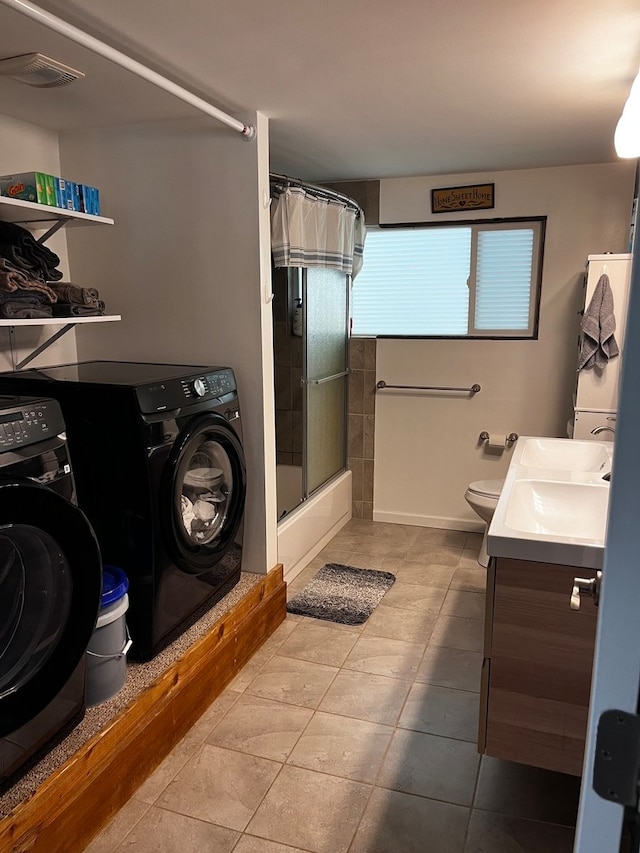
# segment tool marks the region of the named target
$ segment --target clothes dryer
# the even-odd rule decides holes
[[[232,368],[108,361],[90,361],[0,375],[0,389],[51,395],[60,402],[67,426],[80,504],[94,527],[105,562],[120,566],[129,578],[129,608],[127,620],[133,643],[129,656],[147,660],[185,629],[194,619],[226,594],[240,578],[246,478],[239,403],[235,377]]]
[[[100,605],[102,566],[96,537],[85,515],[78,509],[62,414],[55,399],[0,398],[0,788],[10,785],[25,762],[50,740],[79,721],[85,712],[85,652],[95,625]]]

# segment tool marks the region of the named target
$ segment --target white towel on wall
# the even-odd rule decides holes
[[[616,326],[613,295],[608,275],[602,274],[597,283],[591,300],[583,316],[582,325],[583,338],[578,363],[578,371],[595,367],[601,370],[605,368],[609,360],[619,356],[619,349],[614,334]]]

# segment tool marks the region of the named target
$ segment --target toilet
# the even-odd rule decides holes
[[[479,564],[485,567],[489,566],[489,556],[487,550],[487,532],[498,502],[499,497],[504,483],[503,479],[475,481],[469,484],[465,494],[465,500],[482,520],[486,523],[483,539],[479,554],[477,559]]]

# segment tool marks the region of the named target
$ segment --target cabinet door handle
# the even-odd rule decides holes
[[[595,578],[574,578],[574,584],[572,590],[570,601],[570,606],[572,610],[580,610],[582,592],[591,596],[594,600],[595,605],[599,606],[599,600],[602,572],[598,571]]]

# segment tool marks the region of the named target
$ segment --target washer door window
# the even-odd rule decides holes
[[[58,695],[82,659],[94,628],[100,604],[102,567],[97,541],[87,519],[79,509],[49,488],[22,481],[0,483],[0,737],[6,736],[32,720]]]
[[[68,563],[57,542],[48,533],[28,525],[0,526],[0,700],[19,689],[39,672],[56,648],[68,619],[72,596],[73,584]]]
[[[240,442],[235,432],[221,416],[210,414],[192,420],[177,440],[169,460],[169,490],[168,501],[171,506],[171,532],[174,540],[172,550],[180,568],[197,573],[212,567],[231,546],[241,521],[244,507],[246,487],[244,455]]]
[[[182,480],[180,500],[180,511],[185,535],[190,544],[207,545],[215,541],[224,526],[233,497],[234,484],[232,466],[227,452],[216,438],[205,434],[194,441]]]

